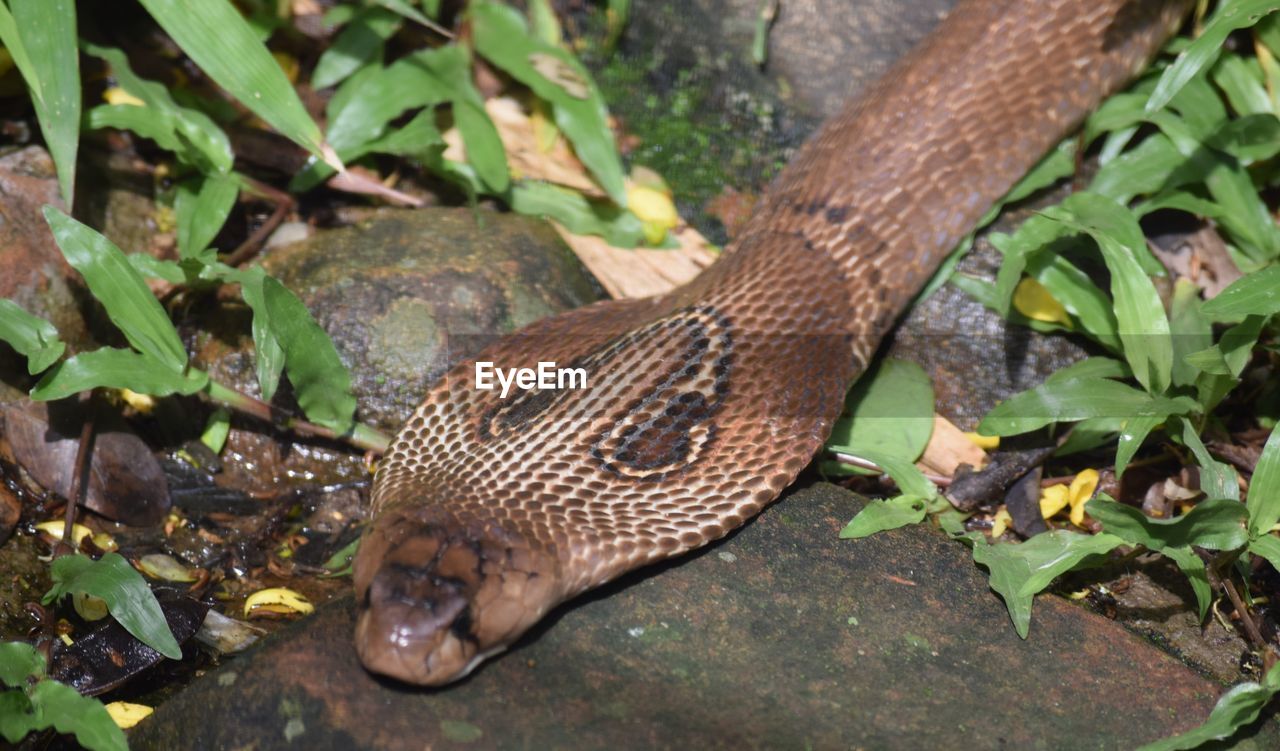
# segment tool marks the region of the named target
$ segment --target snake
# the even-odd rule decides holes
[[[366,670],[412,684],[440,687],[467,675],[487,658],[503,651],[556,606],[639,567],[682,554],[728,535],[774,501],[820,451],[843,407],[845,395],[895,321],[952,249],[1042,156],[1081,123],[1103,98],[1139,74],[1179,23],[1190,0],[961,0],[946,18],[884,76],[821,125],[766,190],[748,223],[717,261],[684,286],[653,298],[606,300],[538,321],[459,363],[434,384],[398,433],[377,469],[371,494],[371,515],[352,567],[357,607],[355,647]],[[525,380],[507,393],[479,387],[477,362],[512,370],[550,363],[585,374],[585,389]]]

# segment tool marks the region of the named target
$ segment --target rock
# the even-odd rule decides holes
[[[272,250],[262,261],[267,271],[300,296],[331,337],[352,374],[360,420],[394,431],[420,401],[427,388],[452,364],[474,353],[494,339],[545,316],[598,300],[601,291],[548,224],[531,218],[466,209],[429,209],[385,212],[355,226],[320,232],[306,241]],[[257,393],[243,325],[239,342],[228,352],[218,337],[204,337],[199,358],[215,376],[242,390]]]
[[[471,744],[475,748],[633,747],[1128,748],[1198,724],[1223,689],[1117,625],[1052,595],[1038,599],[1029,640],[1018,639],[1001,604],[963,548],[924,526],[910,527],[854,542],[837,540],[836,533],[861,505],[854,495],[829,485],[818,485],[793,493],[729,539],[669,564],[647,569],[561,608],[514,648],[460,683],[439,691],[418,690],[374,678],[362,670],[349,643],[355,615],[347,597],[188,687],[131,734],[131,747],[415,749]],[[1280,739],[1271,725],[1240,747],[1273,747]]]

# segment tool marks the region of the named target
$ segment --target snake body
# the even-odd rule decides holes
[[[1100,99],[1139,72],[1188,5],[1187,0],[962,0],[943,23],[877,84],[820,128],[773,184],[748,226],[718,262],[684,287],[652,299],[607,301],[538,322],[449,371],[403,427],[376,473],[373,516],[355,562],[358,652],[367,669],[416,684],[441,685],[465,675],[485,658],[507,647],[552,607],[633,569],[705,545],[741,525],[779,495],[819,450],[841,410],[844,394],[904,307],[955,244],[1037,159],[1081,121]],[[523,389],[507,396],[475,388],[476,360],[511,369],[548,361],[586,371],[588,389]]]

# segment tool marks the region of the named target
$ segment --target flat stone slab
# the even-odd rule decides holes
[[[1052,596],[1037,600],[1030,639],[1021,641],[965,549],[923,526],[903,529],[859,541],[838,541],[836,534],[861,505],[855,495],[820,483],[793,493],[739,533],[699,553],[641,573],[560,609],[534,634],[460,683],[439,691],[416,690],[374,678],[362,670],[349,643],[354,620],[351,598],[344,598],[193,684],[131,733],[132,748],[378,749],[469,748],[984,748],[1127,749],[1201,723],[1223,689],[1118,625]],[[1238,748],[1280,746],[1274,726],[1265,726]]]

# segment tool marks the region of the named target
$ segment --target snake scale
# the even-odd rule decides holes
[[[962,0],[936,30],[865,93],[820,128],[772,185],[745,230],[712,267],[676,291],[651,299],[606,301],[534,323],[453,369],[433,387],[400,432],[375,475],[373,516],[356,558],[357,650],[367,669],[415,684],[440,685],[458,679],[517,639],[552,607],[631,570],[696,548],[730,533],[775,499],[819,451],[841,409],[845,393],[897,317],[951,248],[1012,185],[1102,99],[1141,70],[1181,17],[1189,0]],[[525,389],[506,396],[475,388],[476,359],[512,369],[549,361],[585,370],[589,389]]]

